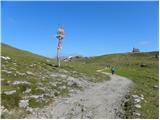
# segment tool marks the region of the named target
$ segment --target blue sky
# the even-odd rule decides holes
[[[31,2],[2,2],[2,42],[18,48],[49,57],[54,57],[56,53],[57,40],[55,36],[59,24],[63,24],[65,29],[65,37],[63,41],[62,50],[62,55],[79,54],[86,56],[93,56],[114,53],[118,53],[127,52],[131,51],[133,47],[140,48],[141,51],[152,51],[159,50],[158,41],[158,2],[106,2],[41,2]]]

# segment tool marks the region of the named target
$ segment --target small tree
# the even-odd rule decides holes
[[[64,27],[62,26],[61,25],[58,29],[56,38],[58,39],[57,52],[57,62],[59,68],[60,66],[60,51],[62,48],[62,41],[64,38]]]

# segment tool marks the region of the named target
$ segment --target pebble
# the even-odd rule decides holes
[[[132,95],[133,98],[138,98],[140,96],[136,95]]]
[[[14,63],[12,64],[16,66],[18,64]]]
[[[91,119],[92,117],[92,112],[90,110],[86,115],[86,117]]]
[[[30,83],[26,81],[15,81],[11,84],[15,85],[24,84],[28,84],[29,86]]]
[[[137,108],[141,108],[141,105],[140,104],[136,104],[135,107]]]
[[[34,99],[43,98],[44,95],[43,94],[41,95],[31,95],[30,98],[36,98]]]
[[[8,108],[7,110],[4,106],[1,106],[1,113],[8,112]]]
[[[35,75],[31,72],[29,71],[25,72],[29,75]]]
[[[141,99],[139,98],[137,98],[133,100],[137,103],[141,102]]]
[[[155,85],[154,88],[158,89],[158,85]]]
[[[139,98],[142,100],[144,100],[144,98],[142,97]]]
[[[1,56],[2,59],[6,60],[10,60],[11,58],[7,56],[5,57],[6,56]]]
[[[10,70],[16,70],[16,68],[10,68]]]
[[[13,71],[1,70],[3,72],[8,73],[6,74],[11,74],[12,72]]]
[[[66,89],[66,86],[62,86],[62,87],[59,88],[61,89]]]
[[[16,71],[17,74],[21,76],[25,76],[27,74]]]
[[[19,105],[20,108],[27,108],[28,104],[29,105],[28,101],[29,103],[29,100],[20,100]]]
[[[4,94],[8,95],[12,95],[12,94],[16,93],[16,90],[11,90],[13,91],[4,91]]]
[[[46,62],[50,62],[51,61],[47,59]]]
[[[33,109],[31,107],[27,107],[26,111],[31,112],[33,112]]]
[[[26,93],[30,93],[31,91],[31,89],[27,89],[23,92]]]
[[[132,113],[137,117],[140,117],[141,115],[142,114],[135,112],[136,113]]]

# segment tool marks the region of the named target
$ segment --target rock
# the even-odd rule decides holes
[[[20,108],[27,108],[29,104],[29,102],[28,104],[29,100],[20,100],[19,105]]]
[[[135,112],[132,114],[136,117],[140,117],[142,115],[139,113]]]
[[[50,75],[51,77],[55,77],[66,78],[68,76],[64,74],[55,73]]]
[[[138,98],[134,99],[135,103],[137,103],[141,102],[141,98]]]
[[[3,106],[1,106],[1,114],[9,111],[8,110],[8,109]]]
[[[6,82],[9,84],[12,82],[9,80]]]
[[[11,58],[7,56],[5,57],[6,56],[1,56],[2,59],[6,60],[10,60]]]
[[[154,85],[154,88],[157,89],[158,89],[158,85]]]
[[[46,88],[42,87],[38,87],[37,89],[36,87],[36,90],[40,90],[45,91]]]
[[[147,65],[145,64],[141,64],[140,67],[147,67]]]
[[[142,95],[141,93],[141,97],[144,97],[143,93]]]
[[[30,98],[38,99],[39,98],[43,98],[44,97],[43,93],[42,95],[31,95]]]
[[[9,91],[4,91],[4,94],[8,95],[12,95],[12,94],[16,93],[16,90],[13,90]]]
[[[14,63],[12,64],[16,66],[17,64],[18,63]]]
[[[13,71],[1,70],[3,72],[8,73],[6,74],[11,74],[12,72]]]
[[[144,98],[142,97],[139,98],[142,100],[144,100]]]
[[[65,87],[67,86],[61,86],[60,89],[62,89],[62,90],[67,88]]]
[[[29,71],[25,72],[29,75],[35,75],[31,72]]]
[[[16,75],[17,74],[21,76],[25,76],[27,74],[16,71]]]
[[[30,83],[26,81],[15,81],[11,84],[13,85],[26,84],[30,85]]]
[[[27,107],[26,111],[31,112],[33,112],[33,108],[29,107]]]
[[[30,65],[28,66],[33,67],[37,65],[33,63]]]
[[[86,117],[91,119],[92,117],[92,112],[90,110],[88,113],[87,111]]]
[[[139,109],[140,107],[141,109],[141,105],[140,104],[136,104],[135,107]]]
[[[46,62],[50,62],[51,61],[47,59]]]
[[[30,93],[31,91],[31,89],[27,89],[23,92],[26,93]]]
[[[10,68],[10,70],[12,70],[16,71],[16,68]]]
[[[140,96],[136,95],[132,95],[133,98],[138,98]]]

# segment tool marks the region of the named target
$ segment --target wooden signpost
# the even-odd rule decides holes
[[[56,37],[58,39],[57,52],[57,62],[59,68],[60,66],[60,51],[62,48],[62,41],[64,38],[64,27],[62,26],[61,25],[58,29]]]

